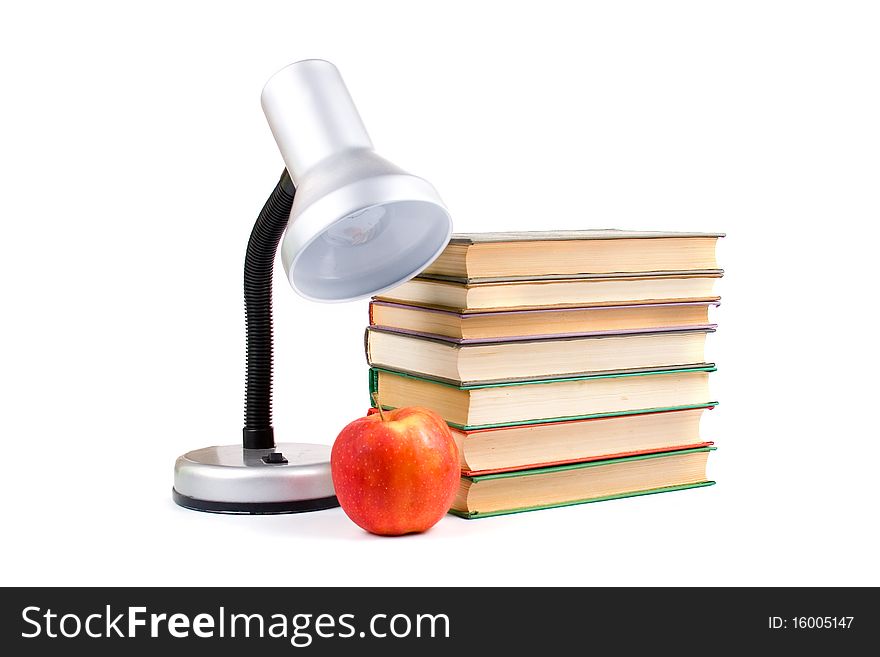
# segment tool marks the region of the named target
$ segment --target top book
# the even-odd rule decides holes
[[[421,275],[427,277],[469,282],[492,281],[576,276],[586,274],[701,271],[717,269],[715,250],[718,238],[723,237],[722,233],[664,232],[630,231],[607,229],[603,230],[503,232],[454,234],[447,248]]]

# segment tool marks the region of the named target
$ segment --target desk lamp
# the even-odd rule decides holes
[[[247,247],[244,270],[247,343],[245,421],[241,445],[212,446],[191,451],[176,459],[173,498],[178,505],[199,511],[257,514],[302,512],[337,507],[330,471],[330,446],[296,442],[275,443],[271,417],[273,348],[272,309],[272,272],[279,241],[284,270],[293,289],[308,300],[338,302],[362,299],[397,286],[418,274],[440,254],[450,238],[452,226],[449,213],[431,183],[405,172],[377,155],[336,66],[321,60],[306,60],[284,67],[269,80],[261,94],[262,107],[287,168],[258,216]]]

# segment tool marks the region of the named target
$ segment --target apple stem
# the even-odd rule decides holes
[[[371,396],[380,416],[381,421],[385,422],[386,420],[382,406],[379,399],[378,392],[373,392]]]

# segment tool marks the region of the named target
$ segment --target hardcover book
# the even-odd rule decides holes
[[[420,406],[432,409],[452,426],[466,431],[483,428],[633,414],[659,410],[679,410],[716,405],[709,399],[708,374],[716,369],[712,365],[681,369],[655,370],[644,372],[582,375],[574,377],[542,379],[471,385],[416,376],[394,371],[371,368],[370,373],[371,400],[375,395],[384,408]]]
[[[485,312],[475,311],[455,311],[434,307],[415,306],[375,300],[370,303],[370,325],[416,335],[442,337],[464,344],[550,337],[574,337],[584,335],[627,333],[658,330],[711,329],[716,327],[709,322],[709,308],[719,303],[708,301],[620,305]]]
[[[446,249],[425,271],[425,276],[445,276],[475,281],[496,279],[533,278],[544,276],[570,276],[627,272],[704,270],[717,268],[715,255],[716,243],[722,233],[653,232],[613,230],[601,230],[505,232],[455,234]]]
[[[476,282],[429,279],[421,275],[375,298],[379,300],[412,305],[441,307],[459,312],[499,309],[531,309],[551,307],[576,308],[574,307],[686,301],[712,302],[720,300],[713,292],[716,280],[722,276],[721,270],[659,273],[584,275],[577,278],[487,282]]]
[[[466,431],[450,427],[459,451],[462,475],[473,476],[540,468],[599,460],[603,460],[712,446],[714,442],[700,440],[700,420],[704,410],[711,410],[715,406],[708,405],[704,407],[684,410],[661,411],[569,421],[518,425]],[[367,414],[374,414],[379,411],[372,406]]]
[[[713,444],[700,438],[700,423],[703,413],[714,406],[707,406],[684,410],[653,412],[570,421],[519,425],[467,431],[452,428],[452,433],[458,445],[463,475],[476,475],[527,469],[707,446]]]
[[[443,338],[406,334],[384,329],[368,328],[365,339],[366,354],[369,365],[382,369],[394,370],[462,384],[493,383],[578,375],[587,373],[632,371],[704,366],[704,350],[707,333],[712,329],[589,336],[462,344]]]
[[[521,471],[462,477],[450,512],[466,518],[477,518],[679,490],[712,485],[706,475],[706,463],[712,446],[670,452],[650,454]]]

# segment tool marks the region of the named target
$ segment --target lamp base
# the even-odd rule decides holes
[[[305,443],[278,443],[274,449],[245,449],[240,445],[215,446],[194,450],[179,457],[175,464],[173,499],[178,505],[190,509],[209,512],[235,514],[270,514],[295,513],[333,508],[339,506],[333,487],[330,468],[330,446]]]

